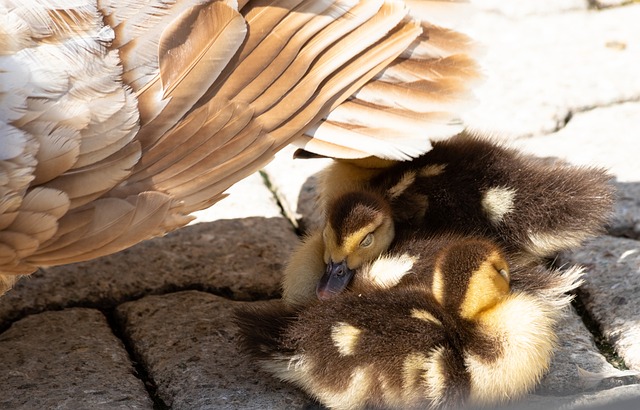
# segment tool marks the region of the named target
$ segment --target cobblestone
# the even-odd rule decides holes
[[[152,409],[152,403],[148,396],[143,383],[134,374],[134,366],[121,342],[112,333],[105,317],[97,310],[77,308],[61,311],[55,311],[29,316],[13,324],[11,328],[0,335],[0,377],[5,394],[0,397],[0,408],[7,409],[76,409],[81,408],[104,409]]]

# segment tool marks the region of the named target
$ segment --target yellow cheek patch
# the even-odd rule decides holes
[[[377,249],[381,238],[375,237],[374,242],[369,248],[361,248],[360,244],[366,235],[376,230],[380,225],[382,221],[382,217],[376,217],[374,221],[343,239],[343,245],[335,249],[330,252],[332,259],[336,262],[347,259],[348,268],[353,269],[359,268],[364,263],[378,256],[381,251]]]
[[[425,310],[419,309],[415,309],[415,308],[411,310],[411,317],[438,325],[442,325],[442,323],[434,316],[430,313]]]
[[[362,241],[367,234],[373,232],[380,225],[382,221],[382,217],[376,217],[372,222],[360,229],[350,234],[345,238],[343,240],[343,244],[342,248],[348,251],[352,252],[358,249]]]
[[[354,354],[356,346],[360,337],[362,330],[355,327],[344,322],[339,322],[332,327],[331,332],[331,338],[335,347],[336,347],[341,355],[346,356]]]
[[[507,280],[501,276],[498,270],[506,268],[506,263],[495,253],[488,257],[471,276],[468,284],[466,293],[460,308],[461,316],[469,319],[473,319],[477,317],[479,313],[494,306],[499,303],[501,299],[509,293],[509,284]]]

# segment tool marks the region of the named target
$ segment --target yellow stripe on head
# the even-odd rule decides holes
[[[482,263],[478,269],[471,274],[466,292],[460,307],[460,315],[468,319],[475,319],[482,312],[493,307],[501,301],[509,292],[508,264],[498,252],[492,252]]]

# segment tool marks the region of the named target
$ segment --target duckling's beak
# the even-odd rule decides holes
[[[341,261],[343,262],[336,263],[332,261],[329,262],[325,271],[317,286],[316,291],[317,297],[321,300],[326,300],[342,292],[349,284],[353,276],[354,271],[348,268],[346,260]]]

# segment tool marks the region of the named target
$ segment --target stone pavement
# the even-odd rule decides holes
[[[278,297],[280,273],[287,258],[299,241],[297,233],[314,223],[314,174],[326,164],[325,160],[291,161],[286,151],[263,171],[232,187],[230,198],[199,214],[199,223],[100,260],[42,270],[23,280],[0,300],[0,409],[112,409],[116,408],[173,409],[281,409],[314,407],[301,392],[268,376],[236,351],[236,330],[228,320],[234,307]],[[640,142],[640,4],[611,0],[525,0],[517,1],[477,0],[479,11],[472,21],[461,22],[467,31],[486,45],[482,59],[488,79],[477,92],[481,103],[465,118],[470,126],[508,140],[510,144],[541,156],[557,156],[578,164],[597,164],[608,167],[618,177],[618,203],[606,237],[597,238],[576,251],[558,256],[558,264],[583,264],[587,269],[586,280],[560,331],[561,342],[550,371],[536,391],[516,406],[526,408],[579,408],[589,405],[606,407],[623,400],[616,408],[640,408],[640,378],[630,374],[640,370]]]

